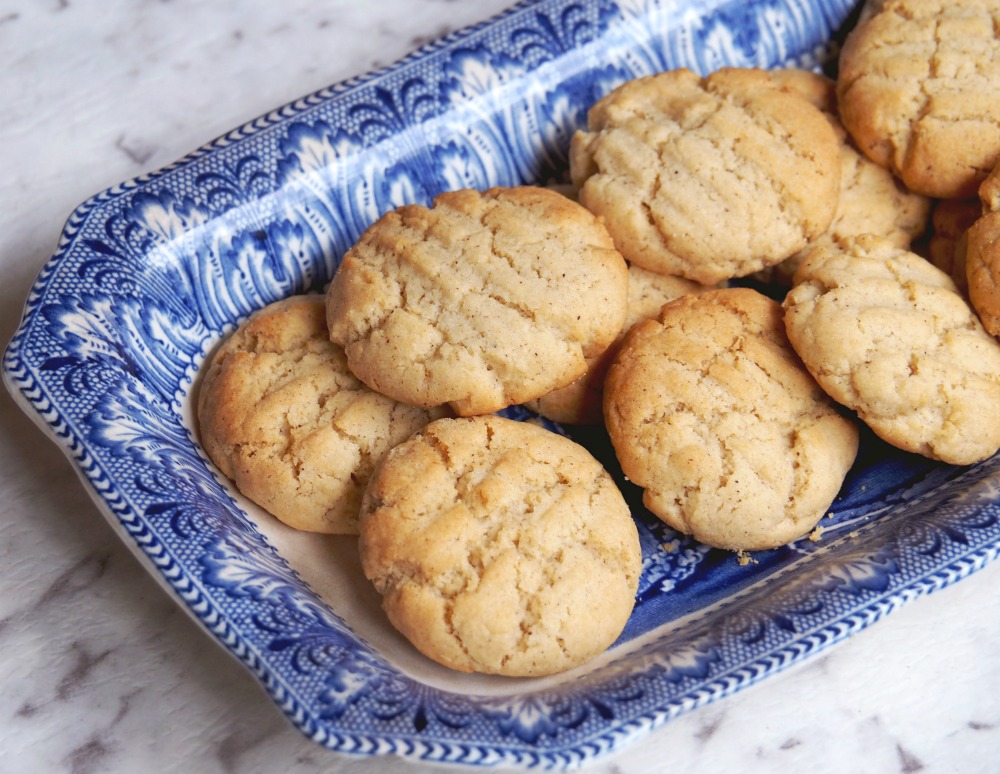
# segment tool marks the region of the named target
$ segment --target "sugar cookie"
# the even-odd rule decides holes
[[[841,187],[836,213],[828,229],[799,252],[772,268],[764,279],[790,286],[796,269],[810,250],[849,237],[865,234],[873,234],[890,239],[900,247],[909,247],[912,241],[924,232],[928,221],[931,205],[929,198],[907,190],[891,172],[867,158],[854,147],[837,114],[836,89],[834,80],[817,73],[799,69],[771,70],[772,78],[781,85],[800,94],[822,111],[840,139]]]
[[[1000,335],[1000,255],[1000,164],[983,181],[979,189],[980,214],[967,229],[965,236],[965,278],[969,300],[987,331],[994,336]],[[955,249],[962,247],[960,241]]]
[[[293,296],[265,307],[250,317],[223,343],[206,368],[199,392],[197,409],[202,444],[209,457],[243,494],[289,525],[302,530],[331,533],[356,533],[362,493],[376,461],[390,448],[440,414],[398,403],[371,390],[349,373],[344,352],[327,338],[323,296]]]
[[[710,288],[693,281],[649,271],[633,264],[628,266],[629,284],[627,317],[618,338],[606,351],[597,357],[588,359],[587,372],[571,384],[527,403],[527,407],[544,417],[560,423],[584,425],[600,424],[603,420],[603,383],[606,372],[617,351],[617,345],[633,324],[655,315],[664,304],[682,295],[702,292]]]
[[[582,376],[588,358],[602,353],[616,337],[626,316],[627,267],[600,221],[580,205],[554,191],[529,186],[480,192],[465,190],[440,194],[432,208],[412,204],[388,213],[373,224],[346,255],[326,294],[330,337],[345,348],[351,370],[369,386],[400,401],[427,407],[448,403],[460,416],[486,413],[539,397]]]
[[[777,547],[809,533],[827,511],[855,457],[858,444],[858,429],[823,392],[796,356],[785,336],[780,304],[747,288],[732,288],[683,297],[664,306],[658,318],[636,324],[625,338],[605,381],[605,414],[608,431],[625,475],[644,490],[643,501],[651,511],[670,526],[712,546],[738,551]]]
[[[391,622],[425,655],[456,670],[513,676],[535,676],[555,673],[583,663],[606,649],[620,634],[632,610],[642,561],[637,530],[622,495],[607,472],[581,445],[535,425],[491,415],[435,421],[387,455],[371,480],[362,508],[360,546],[363,570],[383,596],[383,606]]]
[[[885,240],[864,236],[812,253],[796,274],[796,285],[784,299],[785,321],[790,341],[816,379],[834,399],[854,410],[880,437],[899,448],[953,464],[971,464],[991,455],[1000,447],[1000,344],[988,335],[949,277],[930,262]]]
[[[982,213],[982,207],[979,199],[946,199],[936,201],[931,219],[931,232],[927,247],[928,258],[932,263],[950,276],[961,293],[968,295],[968,285],[966,263],[968,240],[968,231]]]
[[[841,120],[865,155],[898,175],[910,190],[938,198],[973,198],[979,184],[1000,159],[1000,48],[997,31],[1000,14],[999,0],[888,0],[849,33],[839,57],[838,96]]]
[[[797,252],[827,229],[837,208],[840,183],[839,140],[819,110],[802,97],[778,86],[764,70],[724,68],[703,78],[684,68],[628,81],[595,104],[588,113],[588,129],[573,134],[569,167],[582,204],[603,218],[624,258],[649,270],[685,277],[709,285],[729,278],[743,276],[779,262]]]

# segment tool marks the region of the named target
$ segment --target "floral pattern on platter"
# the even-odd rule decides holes
[[[829,60],[833,37],[853,13],[853,0],[684,0],[528,0],[488,23],[449,36],[385,70],[307,97],[232,132],[155,175],[124,183],[81,205],[68,222],[58,252],[42,270],[29,298],[21,326],[4,355],[4,378],[16,397],[73,459],[105,514],[211,633],[249,668],[303,733],[334,750],[483,765],[571,768],[615,748],[674,715],[730,693],[837,642],[914,597],[956,581],[1000,554],[1000,461],[961,470],[904,455],[866,436],[862,453],[820,536],[753,556],[747,565],[675,533],[642,509],[640,493],[622,478],[605,438],[583,440],[617,478],[634,510],[643,549],[643,570],[634,614],[616,646],[597,663],[563,679],[519,682],[489,696],[443,688],[405,672],[355,632],[342,616],[310,588],[249,517],[200,452],[190,416],[197,369],[214,345],[250,313],[281,297],[324,288],[344,251],[383,212],[407,202],[428,202],[443,189],[564,181],[568,140],[596,99],[626,79],[684,65],[704,73],[721,66],[815,66]],[[506,415],[575,434],[513,406]]]

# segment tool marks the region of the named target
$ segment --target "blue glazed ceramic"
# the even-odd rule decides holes
[[[815,67],[831,59],[835,34],[851,19],[853,0],[540,0],[521,4],[488,23],[451,35],[382,71],[304,98],[231,133],[156,174],[121,184],[82,204],[68,221],[56,255],[45,265],[28,299],[22,324],[6,351],[3,377],[16,399],[73,460],[102,511],[158,577],[215,638],[251,671],[298,728],[321,745],[351,753],[486,765],[570,768],[615,748],[676,715],[760,680],[868,626],[907,601],[967,576],[1000,553],[1000,475],[996,458],[970,468],[950,467],[898,452],[866,434],[855,467],[824,525],[823,537],[756,554],[748,565],[675,534],[643,510],[636,492],[621,480],[643,537],[644,567],[635,612],[616,646],[590,666],[544,680],[505,680],[445,673],[394,639],[373,595],[352,575],[350,538],[332,539],[341,575],[328,585],[307,552],[322,553],[307,535],[291,537],[232,490],[199,451],[191,406],[199,366],[217,342],[252,311],[289,294],[322,289],[348,246],[380,213],[407,202],[426,202],[443,189],[564,180],[568,139],[596,99],[626,79],[682,65],[706,73],[722,65]],[[620,478],[612,452],[600,433],[571,431]]]

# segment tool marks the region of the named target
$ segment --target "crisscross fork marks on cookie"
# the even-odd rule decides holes
[[[623,498],[610,477],[582,447],[541,427],[492,416],[437,421],[390,453],[374,477],[362,509],[361,548],[364,571],[380,591],[390,620],[425,654],[457,669],[504,674],[543,674],[568,668],[606,648],[624,625],[632,606],[641,563],[638,536]]]
[[[328,319],[331,337],[345,346],[351,369],[368,385],[401,401],[426,406],[448,403],[461,415],[485,413],[535,398],[574,380],[586,370],[586,359],[608,348],[624,321],[628,283],[626,265],[600,221],[578,204],[552,191],[525,187],[482,192],[458,191],[439,195],[433,208],[412,205],[387,214],[372,226],[346,256],[328,291]],[[575,303],[564,303],[569,292]]]
[[[733,550],[753,550],[785,544],[811,529],[832,501],[857,451],[857,430],[818,387],[795,354],[783,333],[780,305],[749,289],[726,289],[682,298],[663,307],[659,319],[635,326],[627,336],[606,381],[605,413],[611,439],[625,475],[644,489],[644,502],[651,511],[671,526],[708,544]]]
[[[676,70],[630,81],[598,102],[589,114],[589,130],[575,133],[571,146],[571,172],[583,204],[604,218],[617,246],[628,260],[650,269],[684,276],[707,284],[746,274],[789,257],[826,229],[834,214],[839,192],[839,139],[822,113],[804,98],[778,87],[763,71],[726,67],[702,79],[689,70]]]

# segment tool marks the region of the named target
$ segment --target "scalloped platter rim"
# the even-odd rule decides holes
[[[859,458],[820,532],[784,548],[755,554],[748,564],[675,534],[643,510],[635,488],[621,480],[640,530],[644,561],[636,608],[617,644],[593,663],[551,679],[513,680],[454,674],[416,654],[383,619],[375,592],[361,576],[355,539],[296,534],[239,496],[200,451],[191,404],[200,365],[220,339],[256,309],[292,293],[322,290],[347,247],[380,213],[409,201],[427,202],[444,189],[563,181],[569,137],[596,99],[626,79],[684,65],[704,74],[723,65],[819,67],[833,57],[836,38],[855,15],[854,0],[687,0],[528,0],[490,20],[434,42],[388,68],[310,95],[239,128],[162,170],[106,190],[79,206],[65,226],[57,251],[38,276],[3,362],[3,380],[21,407],[69,457],[99,508],[148,569],[216,640],[251,671],[294,724],[317,743],[341,752],[485,766],[572,769],[623,745],[683,712],[735,692],[850,636],[908,601],[964,578],[1000,554],[1000,461],[959,469],[897,452],[866,433]],[[579,439],[617,476],[613,453],[600,433],[550,426]],[[517,406],[506,413],[522,420],[531,414]]]

